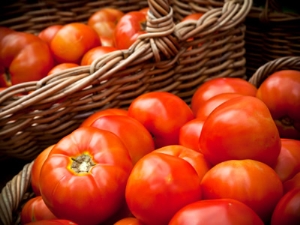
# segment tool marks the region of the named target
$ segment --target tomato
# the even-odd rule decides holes
[[[265,223],[270,220],[272,213],[277,203],[283,194],[283,184],[274,170],[266,164],[254,160],[246,159],[244,160],[230,160],[219,163],[210,169],[203,177],[201,184],[203,195],[203,199],[210,199],[231,198],[242,202],[254,210]]]
[[[115,47],[119,49],[127,49],[137,40],[139,35],[146,33],[145,29],[146,29],[147,16],[144,12],[138,11],[132,11],[125,14],[124,14],[115,27],[114,38]]]
[[[42,220],[57,219],[55,216],[49,209],[45,204],[41,196],[37,196],[33,198],[32,198],[26,202],[22,209],[21,214],[21,223],[24,224],[31,222]]]
[[[203,16],[203,13],[193,13],[188,15],[182,19],[182,22],[185,21],[197,20]]]
[[[120,19],[124,14],[123,12],[117,9],[113,8],[102,8],[91,15],[88,20],[87,25],[93,28],[98,34],[101,40],[102,45],[105,46],[114,46],[114,31],[117,24]]]
[[[300,188],[298,188],[290,191],[285,194],[279,201],[274,210],[273,215],[272,213],[271,225],[281,225],[285,224],[292,225],[299,225],[300,223]]]
[[[49,70],[53,67],[54,63],[52,55],[48,45],[38,37],[32,34],[23,32],[19,32],[3,31],[0,27],[0,32],[2,37],[0,44],[0,72],[1,70],[0,79],[3,86],[9,86],[24,82],[33,81],[37,81],[41,79],[46,76]]]
[[[88,26],[82,23],[70,23],[65,25],[59,30],[57,32],[54,36],[50,44],[50,47],[53,53],[55,60],[59,63],[73,63],[80,64],[81,59],[85,53],[89,50],[93,48],[102,45],[98,35],[95,30]]]
[[[44,162],[48,156],[54,145],[52,145],[48,147],[40,153],[39,154],[34,161],[31,171],[31,186],[36,196],[40,196],[39,181],[40,172]]]
[[[68,220],[58,219],[54,219],[50,220],[43,220],[27,223],[25,224],[28,225],[77,225],[77,224],[73,222]]]
[[[189,121],[180,128],[179,137],[179,144],[186,147],[190,148],[196,151],[200,151],[199,148],[199,139],[201,132],[203,126],[204,120],[197,118],[196,118]]]
[[[91,49],[84,54],[81,60],[81,65],[91,65],[94,60],[97,59],[103,55],[110,52],[117,50],[117,48],[109,46],[98,46]]]
[[[49,71],[47,75],[54,74],[62,71],[66,69],[78,67],[79,65],[75,63],[61,63],[55,66]]]
[[[96,119],[91,123],[89,122],[89,118],[87,118],[87,122],[83,122],[81,126],[82,128],[86,124],[90,124],[89,126],[109,131],[115,134],[122,140],[129,152],[131,159],[134,165],[142,156],[153,151],[154,149],[154,142],[152,137],[148,130],[138,121],[135,119],[126,115],[103,115]]]
[[[232,199],[212,199],[210,200],[201,200],[187,205],[181,209],[174,215],[169,224],[170,225],[190,225],[192,220],[194,224],[217,225],[215,224],[230,225],[264,225],[264,224],[258,215],[249,207],[245,204],[239,201]]]
[[[56,33],[63,27],[63,25],[57,24],[55,25],[51,25],[39,32],[38,37],[42,39],[44,41],[45,41],[49,46],[51,42]]]
[[[299,172],[300,172],[300,140],[286,139],[281,138],[281,150],[276,163],[274,167],[273,167],[276,172],[279,176],[282,182],[284,182],[289,179],[290,179],[294,176]]]
[[[256,96],[260,99],[266,104],[270,111],[272,116],[275,121],[279,131],[281,137],[284,138],[300,139],[300,75],[300,71],[290,70],[282,70],[272,74],[266,79],[262,83],[259,87]]]
[[[125,195],[128,206],[133,215],[140,221],[146,224],[154,224],[156,225],[167,224],[173,216],[179,209],[188,204],[201,199],[201,189],[199,176],[196,170],[193,166],[196,165],[197,159],[192,158],[194,155],[199,153],[191,149],[186,148],[182,146],[166,146],[150,153],[141,158],[135,165],[128,179]]]
[[[142,12],[147,16],[149,9],[149,7],[145,7],[141,9],[138,11]]]
[[[265,163],[271,166],[275,166],[281,147],[281,142],[278,131],[268,109],[264,103],[256,97],[248,96],[241,96],[239,97],[233,98],[225,102],[212,111],[205,121],[203,125],[199,141],[200,150],[208,160],[214,165],[225,160],[236,159],[254,159]]]
[[[241,96],[241,94],[233,93],[220,93],[222,94],[217,94],[217,95],[212,97],[203,103],[201,108],[199,108],[195,116],[197,117],[195,118],[201,118],[199,119],[205,120],[210,113],[218,106],[230,99]]]
[[[132,168],[132,163],[130,157],[126,148],[120,139],[114,134],[108,131],[102,130],[92,127],[80,127],[56,143],[45,161],[40,174],[40,188],[41,194],[46,204],[55,216],[73,221],[79,224],[91,225],[98,224],[104,221],[119,210],[124,199],[125,188],[128,177]]]
[[[290,179],[284,182],[283,183],[284,191],[285,193],[295,188],[300,188],[300,172],[297,173],[297,174]]]
[[[132,101],[128,109],[128,115],[136,119],[141,122],[152,135],[154,139],[155,144],[155,148],[162,147],[166,145],[177,144],[179,143],[179,136],[180,128],[186,123],[195,118],[189,106],[179,97],[174,94],[167,92],[149,92],[140,95]]]
[[[240,78],[232,78],[228,77],[226,78],[215,78],[208,81],[199,86],[193,95],[191,101],[191,107],[194,113],[196,114],[199,108],[201,108],[204,102],[210,98],[218,94],[225,93],[236,93],[246,95],[255,96],[257,91],[257,88],[253,85],[248,82],[247,81]]]
[[[133,217],[127,217],[125,218],[124,218],[120,220],[113,224],[114,225],[145,225],[142,222],[137,219]]]

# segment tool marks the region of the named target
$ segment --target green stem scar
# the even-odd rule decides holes
[[[91,169],[92,167],[96,165],[92,160],[92,159],[89,155],[85,154],[83,154],[75,158],[72,158],[72,162],[71,166],[72,170],[76,173],[88,173]]]

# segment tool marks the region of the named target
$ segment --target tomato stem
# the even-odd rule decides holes
[[[86,154],[83,154],[75,158],[72,158],[73,161],[71,166],[72,170],[76,173],[88,173],[92,167],[96,165],[92,160],[90,156]]]
[[[286,116],[280,119],[280,120],[282,124],[286,126],[290,126],[293,125],[294,122],[290,117]]]

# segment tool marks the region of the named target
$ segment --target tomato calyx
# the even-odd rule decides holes
[[[290,117],[286,116],[284,117],[283,117],[279,120],[282,125],[287,126],[293,126],[294,122]]]
[[[93,161],[91,157],[92,156],[90,156],[86,154],[83,154],[75,158],[72,158],[72,161],[71,168],[74,172],[79,174],[82,173],[88,173],[91,169],[92,167],[96,165]]]
[[[4,81],[7,86],[12,86],[11,80],[11,76],[8,68],[4,68],[4,73],[2,74],[3,78]]]

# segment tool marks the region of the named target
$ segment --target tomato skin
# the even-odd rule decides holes
[[[169,224],[170,225],[190,225],[192,220],[194,224],[217,225],[215,224],[230,225],[264,225],[264,224],[258,215],[249,207],[243,203],[239,201],[232,199],[212,199],[210,200],[201,200],[187,205],[181,209],[174,215]]]
[[[24,225],[77,225],[77,224],[73,222],[68,220],[58,219],[53,219],[51,220],[43,220],[27,223]]]
[[[266,164],[254,160],[246,159],[244,160],[230,160],[222,162],[216,165],[205,174],[202,180],[201,184],[203,196],[203,199],[210,199],[231,198],[242,202],[254,210],[264,222],[268,222],[271,218],[272,213],[277,203],[283,194],[283,184],[274,170]]]
[[[55,216],[49,209],[45,204],[41,196],[37,196],[33,198],[32,198],[26,202],[21,212],[21,223],[24,224],[31,222],[42,220],[57,219]]]
[[[144,223],[143,223],[137,219],[133,217],[128,217],[124,218],[120,220],[113,224],[114,225],[144,225]]]
[[[146,20],[147,15],[143,12],[139,11],[132,11],[123,15],[120,19],[115,28],[114,37],[114,46],[119,49],[127,49],[137,40],[139,35],[146,33],[143,23],[144,25],[147,21],[147,18]]]
[[[239,97],[233,98],[225,102],[212,111],[205,121],[203,125],[199,141],[200,150],[209,161],[214,165],[225,160],[236,159],[254,159],[265,163],[271,166],[275,166],[281,147],[281,143],[278,131],[268,109],[264,103],[255,97],[249,96],[241,96]]]
[[[44,41],[45,41],[49,46],[51,42],[56,33],[64,26],[62,25],[57,24],[55,25],[51,25],[41,31],[38,35],[38,37],[42,39]]]
[[[110,46],[97,46],[87,51],[83,56],[81,60],[81,65],[91,65],[93,61],[97,59],[103,55],[107,53],[112,52],[117,50],[117,48]]]
[[[280,153],[277,159],[277,161],[274,167],[273,167],[276,172],[279,176],[282,182],[284,182],[289,179],[290,179],[295,176],[299,171],[300,173],[300,140],[288,139],[282,138],[281,141],[281,148]]]
[[[266,104],[269,109],[274,120],[275,120],[282,138],[300,139],[300,77],[300,71],[292,70],[283,70],[275,72],[265,79],[258,89],[256,96],[260,99]]]
[[[193,166],[188,162],[187,158],[180,156],[182,155],[187,156],[186,154],[172,155],[159,152],[158,149],[146,155],[136,163],[128,179],[125,195],[128,206],[133,215],[142,222],[146,224],[157,224],[155,225],[167,224],[172,217],[179,209],[188,204],[201,199],[201,190],[199,177]],[[165,149],[169,148],[173,148],[173,146],[166,146]],[[187,151],[197,152],[193,150],[189,149]]]
[[[298,225],[300,222],[300,188],[296,188],[288,192],[280,199],[273,212],[271,221],[271,225],[280,225],[284,224],[293,225]]]
[[[78,67],[79,65],[75,63],[61,63],[56,65],[48,72],[47,76],[48,75],[60,72],[66,69]]]
[[[257,88],[253,85],[248,82],[247,81],[240,78],[232,78],[229,77],[225,78],[215,78],[206,82],[200,86],[199,86],[192,97],[191,103],[191,107],[195,115],[196,115],[197,112],[199,108],[201,108],[203,103],[210,98],[218,94],[225,93],[235,93],[252,96],[256,96]]]
[[[284,182],[283,181],[284,193],[285,193],[291,190],[296,188],[300,188],[300,172],[297,173],[297,174],[290,179]]]
[[[57,217],[71,220],[79,224],[92,225],[101,223],[117,212],[121,204],[124,200],[125,186],[132,167],[132,163],[130,157],[126,148],[120,139],[114,134],[108,131],[102,130],[92,127],[80,127],[60,140],[52,149],[43,165],[40,176],[40,190],[45,203],[53,213]],[[85,161],[81,163],[80,157],[85,157],[88,163],[90,159],[91,168],[89,168],[89,164]],[[72,168],[77,168],[77,171]]]
[[[39,154],[34,161],[31,171],[31,186],[36,196],[40,196],[39,181],[40,172],[43,165],[54,145],[52,145],[48,147],[40,153]]]
[[[153,136],[155,144],[155,148],[159,148],[168,145],[173,145],[179,143],[179,136],[180,128],[187,122],[195,118],[189,106],[180,98],[174,94],[166,92],[158,92],[151,92],[143,94],[134,99],[130,105],[128,109],[128,115],[140,121]]]
[[[89,50],[94,47],[100,46],[101,42],[98,35],[95,30],[88,26],[82,23],[78,23],[74,22],[76,23],[71,23],[64,25],[61,29],[57,31],[50,43],[50,47],[53,53],[55,60],[59,63],[73,63],[80,64],[81,59],[85,53]]]

